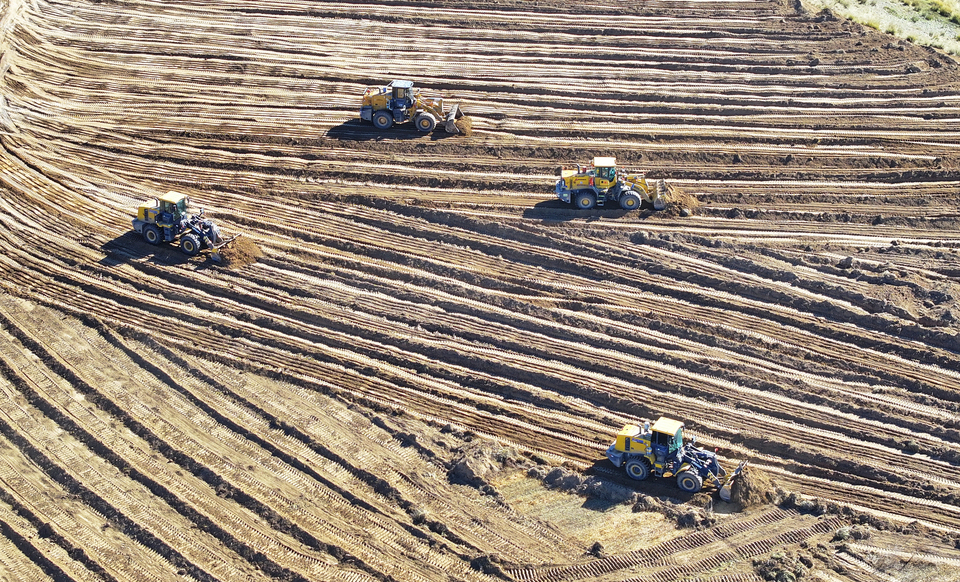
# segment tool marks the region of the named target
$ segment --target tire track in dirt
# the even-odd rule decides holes
[[[408,473],[420,454],[393,443],[358,452],[341,432],[321,429],[291,402],[188,375],[182,380],[133,356],[139,350],[270,375],[372,410],[408,411],[413,417],[461,427],[556,461],[591,468],[617,424],[667,413],[775,470],[787,486],[902,520],[910,515],[944,531],[955,531],[957,440],[955,374],[956,223],[957,67],[933,52],[778,2],[698,2],[680,17],[670,2],[604,8],[578,3],[482,3],[467,11],[443,1],[383,6],[340,3],[100,4],[40,0],[16,4],[4,18],[1,196],[2,288],[82,318],[140,371],[131,374],[139,387],[158,386],[172,398],[163,408],[235,446],[218,453],[142,406],[122,411],[165,432],[166,445],[182,443],[238,496],[262,504],[254,523],[276,513],[306,531],[327,526],[328,540],[366,558],[349,528],[297,514],[283,488],[329,486],[322,498],[357,499],[379,544],[396,544],[431,568],[479,578],[470,561],[479,548],[521,556],[526,528],[497,538],[496,513],[475,513],[492,524],[482,527]],[[175,258],[175,250],[146,247],[127,233],[134,201],[171,188],[185,190],[234,233],[245,230],[268,252],[265,261],[235,274]],[[704,207],[689,219],[569,210],[551,201],[555,167],[607,153],[694,192]],[[414,77],[427,92],[460,101],[475,118],[473,137],[442,139],[397,129],[383,137],[354,121],[358,92],[388,77]],[[655,571],[655,580],[703,575],[737,556],[719,551]],[[391,503],[437,507],[436,532]],[[398,41],[421,47],[392,67],[377,55]],[[261,539],[237,523],[239,544],[284,538],[283,526],[269,525]],[[161,472],[180,496],[212,485],[185,470],[190,488]],[[359,467],[386,459],[380,491]],[[171,331],[163,346],[142,334],[145,320]],[[249,476],[234,470],[240,459],[261,459],[264,475]],[[358,456],[322,457],[315,447],[327,441]],[[875,471],[852,457],[896,459]],[[228,528],[208,498],[201,513]],[[122,410],[128,400],[107,386],[111,405]],[[151,461],[123,451],[125,462],[146,468]],[[428,539],[444,546],[447,555],[423,548]],[[132,438],[110,433],[118,447]]]

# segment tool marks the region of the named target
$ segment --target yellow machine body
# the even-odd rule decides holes
[[[163,212],[169,212],[174,215],[185,215],[189,204],[189,199],[186,195],[172,191],[170,191],[159,197],[138,206],[137,219],[146,223],[155,223],[158,215]]]
[[[456,103],[448,109],[445,108],[443,99],[429,99],[421,96],[419,89],[415,88],[412,81],[396,80],[385,86],[367,88],[361,96],[360,119],[370,121],[379,129],[388,129],[393,125],[413,121],[419,131],[431,132],[439,122],[448,133],[461,133],[455,121],[465,116]]]
[[[656,210],[662,210],[666,205],[666,186],[662,179],[653,186],[648,185],[644,174],[629,174],[617,168],[615,157],[595,157],[591,166],[562,167],[560,172],[561,176],[556,186],[556,194],[560,200],[574,204],[579,208],[586,209],[604,205],[606,201],[616,201],[625,210],[637,209],[643,201]]]

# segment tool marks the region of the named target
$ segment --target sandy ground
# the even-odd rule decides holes
[[[960,67],[942,54],[782,1],[614,4],[494,1],[397,3],[4,1],[0,23],[0,450],[0,580],[452,580],[738,582],[793,578],[831,581],[960,581],[960,307]],[[748,459],[758,486],[745,505],[682,494],[671,480],[629,481],[602,453],[622,424],[677,417],[729,467]],[[577,210],[554,199],[558,166],[590,162],[594,156],[616,156],[619,166],[665,180],[676,194],[666,211]],[[229,235],[243,233],[224,264],[145,242],[129,225],[138,203],[169,190],[182,191]],[[380,132],[356,118],[362,90],[403,77],[470,114],[471,135],[422,134],[407,125]]]

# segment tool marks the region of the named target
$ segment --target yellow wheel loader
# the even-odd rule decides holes
[[[194,215],[188,214],[189,199],[186,195],[171,191],[139,206],[136,218],[131,221],[134,231],[140,233],[146,242],[153,245],[179,240],[180,251],[189,256],[195,256],[205,249],[210,249],[213,261],[221,261],[219,250],[241,235],[237,234],[225,240],[221,235],[219,228],[212,220],[203,218],[203,210]]]
[[[435,100],[422,97],[412,81],[402,80],[395,80],[386,86],[368,88],[363,92],[360,114],[362,120],[372,122],[377,129],[386,130],[394,125],[412,121],[418,130],[425,133],[432,132],[438,123],[442,123],[446,132],[456,134],[462,132],[456,122],[465,116],[456,103],[446,110],[442,99]]]
[[[561,201],[573,204],[580,209],[590,209],[596,206],[602,206],[607,202],[617,202],[623,210],[638,210],[645,204],[657,211],[666,208],[667,188],[664,180],[659,180],[652,186],[648,184],[644,174],[628,174],[617,168],[615,157],[595,157],[592,166],[561,167],[561,176],[556,185],[556,195]]]
[[[708,451],[696,446],[695,436],[689,443],[684,443],[682,422],[661,416],[652,427],[647,423],[642,427],[635,425],[625,425],[606,452],[608,459],[617,467],[624,467],[627,475],[636,480],[645,480],[651,475],[662,477],[675,477],[678,488],[689,493],[698,493],[702,488],[713,487],[719,488],[719,497],[724,501],[730,502],[732,485],[742,472],[748,462],[742,461],[734,472],[728,474],[720,465],[715,451]]]

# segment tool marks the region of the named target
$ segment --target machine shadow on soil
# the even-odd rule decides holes
[[[325,136],[329,138],[344,141],[367,142],[388,139],[396,141],[415,141],[428,140],[437,142],[456,137],[456,135],[437,130],[428,134],[419,131],[412,125],[399,125],[386,130],[379,130],[371,124],[358,119],[350,119],[329,129]]]
[[[618,208],[581,210],[559,200],[553,199],[539,202],[523,209],[522,215],[524,219],[529,219],[559,222],[564,222],[582,219],[589,221],[594,221],[602,219],[620,219],[628,216],[633,219],[644,220],[656,214],[651,210],[643,208],[639,211],[625,210]]]
[[[161,245],[153,246],[144,241],[141,235],[133,231],[127,231],[102,245],[101,250],[108,255],[99,261],[101,265],[112,265],[140,260],[144,260],[160,265],[183,265],[194,262],[199,270],[216,266],[215,262],[211,260],[208,254],[203,254],[196,257],[189,257],[185,255],[175,245]]]

